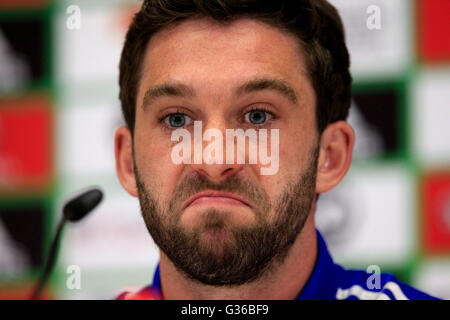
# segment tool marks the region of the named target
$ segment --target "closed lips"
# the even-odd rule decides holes
[[[245,205],[250,206],[244,199],[240,197],[230,193],[216,192],[203,192],[195,195],[188,199],[183,207],[183,209],[184,209],[191,205],[195,200],[202,198],[213,197],[222,198],[226,198],[239,201],[240,202]]]

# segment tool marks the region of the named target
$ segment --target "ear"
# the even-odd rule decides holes
[[[135,177],[134,171],[134,167],[132,149],[132,143],[133,143],[130,131],[127,127],[121,126],[116,130],[114,139],[116,168],[117,175],[121,184],[126,191],[131,195],[135,197],[138,196]]]
[[[320,151],[318,163],[318,167],[316,185],[316,193],[324,193],[330,190],[338,184],[343,179],[349,168],[352,160],[352,155],[355,137],[352,127],[346,121],[340,121],[329,124],[322,134],[320,141]]]

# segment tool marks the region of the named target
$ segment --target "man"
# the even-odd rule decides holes
[[[315,228],[314,213],[319,194],[329,191],[343,179],[351,163],[355,134],[346,121],[351,97],[351,77],[349,73],[349,56],[345,44],[342,24],[336,9],[324,0],[270,1],[227,1],[151,0],[145,2],[135,17],[126,37],[120,64],[120,97],[127,126],[117,129],[115,137],[116,170],[122,186],[132,195],[139,198],[143,216],[149,232],[160,249],[160,260],[152,285],[137,293],[123,293],[119,299],[148,298],[181,299],[431,299],[431,297],[399,282],[391,275],[381,274],[380,285],[370,286],[369,275],[362,271],[348,271],[333,263],[321,235]],[[259,133],[260,142],[267,140],[275,167],[267,174],[268,161],[251,161],[251,147],[234,153],[227,146],[222,154],[222,139],[230,132],[249,132]],[[213,143],[216,148],[210,154],[205,150]],[[189,137],[181,147],[181,137]]]

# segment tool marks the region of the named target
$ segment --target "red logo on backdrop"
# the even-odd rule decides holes
[[[0,3],[0,8],[20,7],[35,7],[47,5],[49,2],[49,0],[1,0]]]
[[[441,174],[434,174],[426,176],[423,181],[423,219],[422,217],[425,245],[425,249],[430,253],[450,253],[450,172],[446,172]]]
[[[52,155],[51,152],[51,110],[49,100],[43,96],[33,96],[17,99],[0,100],[0,191],[19,191],[24,188],[40,188],[45,187],[49,180],[50,176]]]
[[[450,61],[450,1],[446,0],[418,0],[417,5],[419,39],[418,40],[420,53],[424,60],[429,61]]]

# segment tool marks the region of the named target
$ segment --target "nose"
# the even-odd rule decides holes
[[[243,166],[242,164],[208,164],[204,163],[198,164],[191,164],[192,169],[197,172],[197,173],[206,177],[210,180],[218,182],[223,180],[238,173],[238,172],[242,170]]]
[[[194,160],[190,167],[199,174],[204,176],[213,181],[218,182],[238,173],[245,166],[237,161],[238,153],[239,152],[234,140],[227,143],[226,138],[226,131],[227,129],[223,121],[210,121],[207,126],[200,128],[201,135],[194,135],[193,148],[194,148],[193,153],[201,153],[201,161],[198,161],[199,157],[193,156]],[[233,153],[232,162],[227,157],[227,151]],[[228,149],[234,149],[234,152]]]

